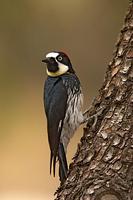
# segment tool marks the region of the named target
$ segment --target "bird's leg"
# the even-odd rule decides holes
[[[89,109],[83,113],[83,116],[84,118],[81,124],[83,124],[94,118],[94,122],[93,123],[92,128],[94,128],[97,122],[98,118],[98,115],[99,117],[102,113],[104,109],[104,108],[100,109],[96,112],[98,113],[96,113],[91,116],[89,116]]]

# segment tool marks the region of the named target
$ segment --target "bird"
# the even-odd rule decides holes
[[[78,77],[67,54],[61,51],[53,51],[46,54],[44,59],[42,60],[46,65],[46,69],[47,77],[45,81],[44,88],[44,93],[43,97],[45,114],[46,114],[47,124],[48,139],[50,150],[50,175],[51,171],[55,177],[56,166],[57,160],[59,163],[59,177],[62,185],[67,177],[68,169],[68,165],[66,156],[67,150],[68,145],[77,128],[85,121],[84,116],[82,112],[83,102],[83,95],[79,78]]]

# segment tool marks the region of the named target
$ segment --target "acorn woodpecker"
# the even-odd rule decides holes
[[[60,52],[54,51],[55,52],[48,53],[45,58],[41,61],[47,64],[46,71],[48,76],[44,86],[44,103],[45,111],[47,119],[47,123],[48,139],[51,153],[50,160],[50,174],[52,169],[55,177],[55,170],[57,159],[59,162],[59,175],[61,183],[63,183],[67,177],[68,166],[66,156],[67,147],[70,140],[76,130],[80,124],[84,122],[84,117],[82,113],[83,96],[81,88],[80,82],[73,68],[69,58],[64,52]]]

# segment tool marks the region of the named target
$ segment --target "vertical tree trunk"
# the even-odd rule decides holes
[[[56,200],[108,200],[133,200],[133,0],[130,3],[128,12],[126,16],[125,21],[118,40],[112,62],[109,65],[106,74],[105,80],[97,98],[94,101],[89,111],[89,115],[94,114],[101,110],[101,114],[94,123],[94,119],[90,118],[86,127],[77,151],[70,168],[67,180],[58,190]]]

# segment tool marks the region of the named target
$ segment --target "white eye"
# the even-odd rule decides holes
[[[62,56],[58,56],[58,61],[62,61],[63,57],[62,59]]]

